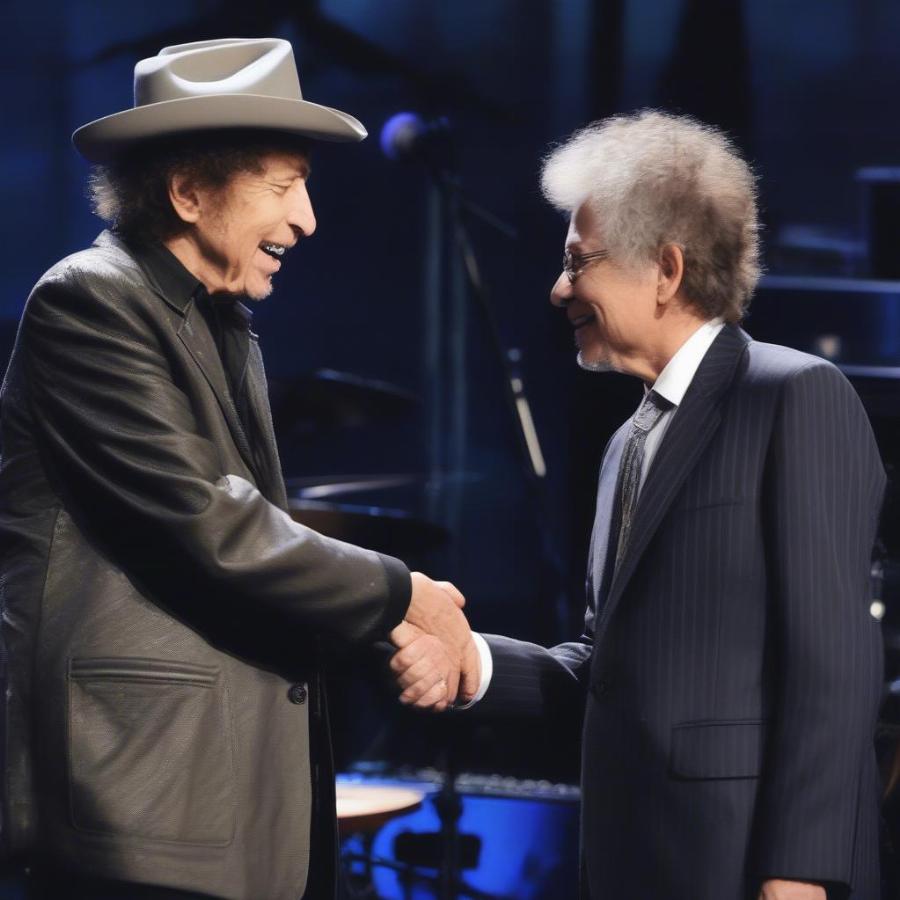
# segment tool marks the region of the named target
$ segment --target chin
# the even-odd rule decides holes
[[[584,341],[582,345],[579,341],[577,359],[578,367],[591,372],[603,372],[614,371],[615,367],[612,364],[608,347],[603,341]]]
[[[261,284],[250,286],[248,284],[245,294],[246,298],[255,301],[259,301],[268,297],[273,291],[272,281],[268,280],[265,284]]]
[[[615,371],[614,367],[610,361],[603,357],[586,357],[583,351],[579,351],[577,355],[577,363],[583,370],[591,372],[606,372]]]
[[[604,342],[597,339],[597,334],[591,333],[593,326],[585,326],[575,334],[575,344],[577,352],[576,360],[579,367],[584,370],[593,372],[609,370],[607,364],[608,358],[607,348]]]

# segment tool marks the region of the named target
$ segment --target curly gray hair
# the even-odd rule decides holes
[[[559,209],[569,214],[588,201],[602,224],[606,250],[623,265],[636,265],[656,260],[663,245],[674,242],[683,249],[685,264],[682,285],[684,296],[706,318],[721,316],[728,322],[738,322],[743,317],[760,274],[756,182],[751,170],[724,133],[691,118],[646,110],[634,114],[613,117],[587,125],[549,153],[544,160],[541,179],[544,196]]]

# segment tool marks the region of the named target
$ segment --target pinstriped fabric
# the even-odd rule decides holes
[[[867,423],[853,390],[830,368],[812,364],[796,374],[786,387],[773,446],[772,489],[780,501],[771,508],[768,538],[782,705],[791,712],[772,723],[772,766],[761,798],[760,820],[767,836],[760,846],[760,866],[776,871],[810,867],[827,858],[851,872],[855,815],[862,784],[861,758],[869,749],[853,736],[868,733],[880,692],[881,663],[872,622],[863,604],[848,604],[847,598],[866,597],[868,571],[862,564],[871,554],[872,510],[865,501],[881,488],[881,473],[852,464],[861,431]],[[833,423],[827,431],[818,424],[823,418]],[[835,821],[848,823],[845,829],[834,828]]]
[[[868,569],[885,477],[863,409],[849,384],[831,364],[786,348],[750,342],[740,330],[727,326],[713,343],[669,427],[639,497],[630,543],[608,590],[595,563],[606,554],[606,472],[622,440],[612,439],[601,472],[585,633],[580,640],[550,650],[490,636],[495,675],[483,702],[487,710],[544,712],[566,698],[586,696],[582,767],[584,868],[593,900],[745,900],[766,876],[816,880],[852,887],[853,900],[877,900],[877,781],[871,740],[881,687],[881,645],[878,627],[868,612]]]
[[[609,587],[609,582],[615,569],[615,556],[617,549],[617,536],[614,530],[618,483],[618,477],[631,426],[630,420],[624,423],[611,439],[604,455],[598,485],[598,493],[594,524],[591,538],[586,587],[590,628],[585,628],[593,640],[595,616],[602,610]]]

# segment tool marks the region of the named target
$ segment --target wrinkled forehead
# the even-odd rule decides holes
[[[256,160],[258,173],[267,178],[283,179],[308,178],[311,172],[310,158],[308,152],[298,150],[293,151],[274,150],[260,153]]]

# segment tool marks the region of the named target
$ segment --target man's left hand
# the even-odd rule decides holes
[[[404,621],[390,635],[398,650],[390,664],[402,693],[399,698],[403,703],[439,712],[455,704],[465,704],[473,699],[479,688],[481,679],[481,666],[480,655],[471,636],[463,652],[459,670],[455,669],[443,643],[437,638]]]
[[[822,886],[803,882],[777,879],[771,879],[763,883],[758,900],[826,900],[826,892]]]
[[[391,639],[398,649],[391,660],[390,666],[394,673],[398,684],[403,691],[399,698],[402,703],[411,704],[419,708],[443,711],[454,701],[457,693],[460,673],[441,640],[404,621],[391,634]]]

